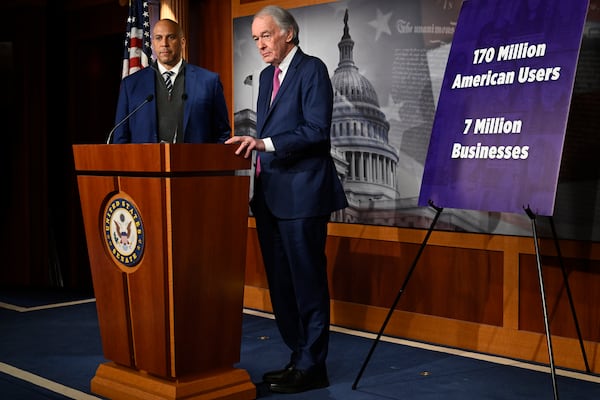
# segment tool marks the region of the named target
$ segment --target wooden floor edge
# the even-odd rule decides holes
[[[384,332],[384,335],[444,346],[542,364],[549,364],[550,358],[545,334],[463,321],[422,314],[418,314],[397,310],[393,314]],[[332,325],[373,333],[379,333],[389,309],[333,300],[331,304],[331,321]],[[579,341],[574,338],[559,337],[552,335],[551,339],[555,366],[583,372],[587,372]],[[272,312],[268,289],[250,286],[245,286],[244,307],[261,311]],[[590,372],[596,374],[600,373],[600,344],[594,342],[584,341],[585,354],[590,368]]]

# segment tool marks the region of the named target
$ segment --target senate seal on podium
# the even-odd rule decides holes
[[[131,200],[122,197],[122,194],[112,198],[107,204],[104,215],[104,234],[107,246],[114,259],[120,264],[126,267],[134,267],[141,261],[144,250],[144,228],[141,216],[138,210]]]

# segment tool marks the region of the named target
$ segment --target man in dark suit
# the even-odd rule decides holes
[[[152,36],[152,45],[158,61],[149,68],[145,68],[123,79],[121,84],[116,114],[117,124],[136,108],[142,105],[133,115],[115,130],[112,139],[112,143],[156,143],[160,142],[215,143],[222,143],[229,138],[231,131],[228,112],[219,76],[215,73],[185,62],[182,57],[185,40],[182,30],[176,22],[168,19],[162,19],[155,24]],[[166,74],[170,75],[167,82]]]
[[[238,143],[235,154],[250,157],[253,150],[257,151],[257,174],[251,206],[254,215],[273,308],[279,330],[284,341],[291,351],[289,363],[282,369],[265,373],[263,379],[274,392],[295,393],[329,386],[326,364],[329,338],[329,296],[325,247],[327,235],[327,226],[331,212],[347,207],[347,201],[330,152],[330,129],[333,105],[333,90],[326,66],[320,59],[305,54],[298,46],[298,26],[291,13],[279,7],[269,6],[255,14],[252,25],[252,36],[264,61],[271,65],[261,71],[257,111],[257,139],[250,136],[234,136],[225,143]]]

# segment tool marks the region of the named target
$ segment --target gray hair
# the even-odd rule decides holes
[[[290,12],[285,9],[278,6],[269,5],[265,7],[255,14],[254,18],[266,16],[271,16],[280,29],[287,32],[291,30],[293,34],[292,38],[292,42],[295,46],[299,44],[299,27],[295,19]]]

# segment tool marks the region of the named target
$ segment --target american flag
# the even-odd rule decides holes
[[[148,0],[129,0],[129,15],[127,21],[126,36],[125,41],[123,62],[122,77],[123,78],[149,65],[149,61],[152,53],[150,41],[150,24],[148,4]]]

